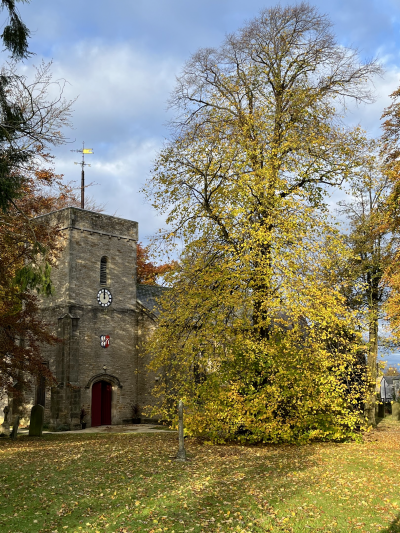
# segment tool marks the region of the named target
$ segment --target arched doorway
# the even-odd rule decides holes
[[[110,425],[111,423],[111,410],[112,390],[112,386],[109,382],[103,381],[98,381],[92,385],[92,396],[91,419],[91,426]]]

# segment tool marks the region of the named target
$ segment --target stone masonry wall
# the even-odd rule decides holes
[[[152,390],[158,377],[154,372],[150,372],[147,367],[151,359],[151,354],[146,353],[145,349],[147,341],[157,325],[154,317],[143,309],[139,307],[138,310],[138,337],[138,365],[137,380],[138,402],[139,405],[142,409],[150,407],[155,404],[156,400],[152,394]],[[150,419],[157,420],[156,416]],[[149,415],[145,415],[146,420]]]
[[[46,396],[46,420],[55,426],[60,425],[78,426],[81,406],[89,413],[87,422],[90,427],[91,397],[91,387],[96,381],[103,380],[112,383],[112,423],[117,424],[131,417],[131,405],[138,402],[137,367],[136,261],[137,223],[76,208],[68,208],[38,218],[39,222],[59,226],[65,248],[58,261],[58,268],[53,269],[52,278],[56,294],[41,301],[43,315],[62,342],[55,346],[44,346],[43,353],[59,383]],[[103,308],[97,303],[97,292],[104,287],[110,290],[113,299],[110,306]],[[100,285],[100,261],[103,256],[108,257],[108,274],[107,285]],[[110,335],[110,346],[105,349],[100,346],[100,335]]]

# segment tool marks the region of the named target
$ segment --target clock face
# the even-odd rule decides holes
[[[112,300],[112,296],[109,290],[107,289],[100,289],[97,296],[97,300],[99,304],[103,307],[107,307],[111,304]]]

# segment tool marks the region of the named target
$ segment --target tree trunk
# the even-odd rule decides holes
[[[377,368],[378,342],[378,326],[379,296],[378,277],[377,276],[371,280],[370,288],[369,331],[369,345],[367,363],[370,382],[368,388],[365,409],[365,415],[369,424],[372,425],[376,425],[376,415],[375,411],[376,407],[376,390]]]

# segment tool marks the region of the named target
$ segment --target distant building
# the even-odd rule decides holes
[[[381,399],[384,403],[390,402],[399,398],[400,384],[400,375],[398,376],[384,376],[380,379],[379,388]]]

